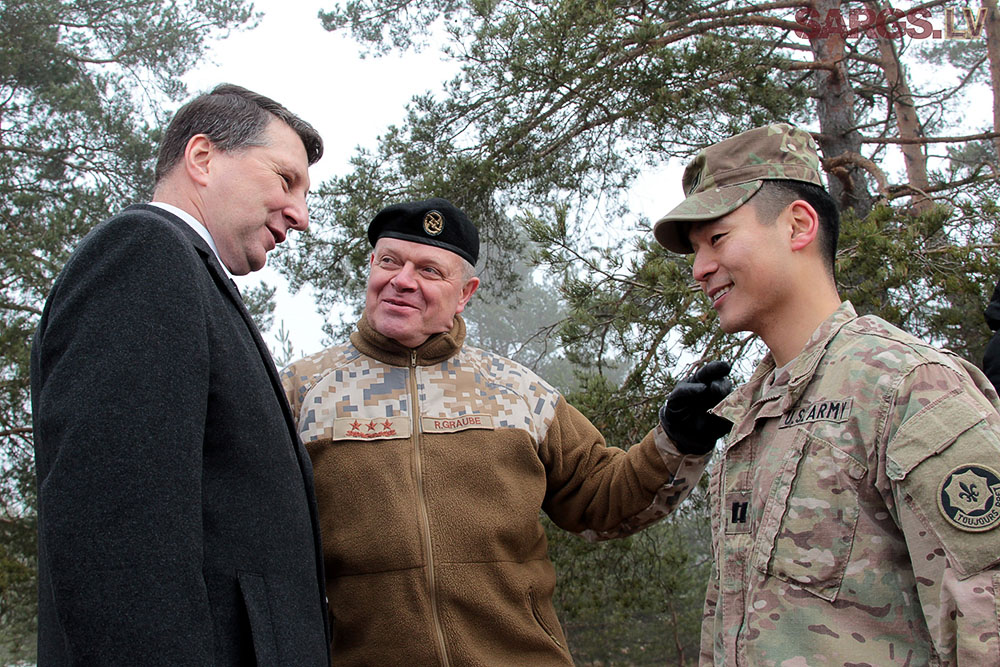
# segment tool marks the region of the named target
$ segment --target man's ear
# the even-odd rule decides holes
[[[206,185],[210,172],[210,163],[217,150],[209,138],[203,134],[196,134],[188,140],[183,157],[185,169],[192,180],[202,186]]]
[[[799,251],[805,248],[815,241],[819,233],[819,224],[818,215],[814,208],[807,202],[803,200],[796,200],[787,207],[785,212],[789,216],[790,230],[790,246],[793,251]]]
[[[461,313],[480,284],[480,279],[473,275],[465,284],[462,290],[462,294],[457,307],[456,314]]]

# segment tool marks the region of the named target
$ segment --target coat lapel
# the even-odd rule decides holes
[[[273,386],[276,391],[283,399],[284,395],[278,372],[270,352],[248,310],[235,283],[221,266],[216,256],[200,237],[201,244],[196,246],[206,264],[208,270],[219,287],[236,306],[252,336],[259,353],[266,367]],[[287,421],[294,423],[291,413],[286,401],[281,400],[283,412]]]
[[[141,208],[169,221],[181,230],[201,256],[209,273],[220,290],[234,304],[251,334],[260,356],[267,370],[273,389],[279,397],[279,403],[282,407],[283,414],[293,436],[293,441],[297,436],[293,417],[286,401],[278,372],[270,352],[248,310],[235,283],[221,265],[218,259],[206,241],[184,221],[162,208],[144,205],[140,205],[129,208]]]

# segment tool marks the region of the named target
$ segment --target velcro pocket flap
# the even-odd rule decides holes
[[[899,481],[924,460],[945,450],[962,434],[985,418],[973,405],[957,396],[963,391],[956,389],[939,398],[918,412],[904,423],[897,431],[887,451],[886,473],[891,480]],[[947,410],[935,409],[942,401],[950,401]]]

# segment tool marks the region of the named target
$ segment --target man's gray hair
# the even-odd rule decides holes
[[[470,262],[463,258],[460,258],[462,265],[462,273],[463,281],[467,281],[475,276],[475,268]]]

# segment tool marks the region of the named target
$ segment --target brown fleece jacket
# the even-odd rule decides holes
[[[519,364],[464,344],[465,324],[458,316],[454,328],[411,350],[377,333],[362,319],[348,345],[331,348],[288,366],[281,377],[313,463],[327,574],[330,612],[334,620],[333,663],[340,665],[565,665],[573,663],[552,604],[555,577],[538,511],[543,508],[557,525],[591,539],[618,537],[638,531],[672,511],[694,487],[709,458],[681,455],[658,426],[629,451],[606,446],[598,430],[547,383]]]

